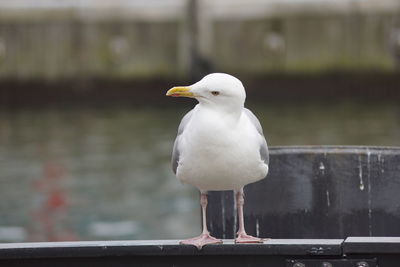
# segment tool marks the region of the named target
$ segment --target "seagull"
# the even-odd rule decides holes
[[[200,236],[181,241],[181,244],[193,245],[200,249],[205,245],[223,243],[220,239],[211,236],[207,228],[206,212],[208,191],[216,191],[235,190],[239,227],[235,243],[262,243],[263,239],[248,235],[245,230],[243,214],[244,197],[243,188],[247,184],[255,182],[265,178],[268,172],[269,155],[267,145],[260,122],[250,110],[244,107],[246,93],[241,81],[233,76],[223,73],[213,73],[206,76],[193,85],[174,87],[167,91],[166,96],[195,98],[199,103],[183,117],[178,128],[178,133],[174,145],[172,155],[172,168],[177,177],[181,182],[195,186],[200,190],[200,204],[202,208],[202,222],[203,230]]]

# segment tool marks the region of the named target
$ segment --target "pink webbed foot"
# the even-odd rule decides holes
[[[263,243],[263,239],[261,238],[255,237],[248,235],[245,233],[238,233],[236,240],[235,238],[235,243]]]
[[[210,244],[222,244],[222,240],[213,237],[208,233],[206,234],[201,234],[200,236],[196,237],[181,241],[180,244],[188,245],[192,245],[196,246],[199,250],[202,249],[203,246]]]

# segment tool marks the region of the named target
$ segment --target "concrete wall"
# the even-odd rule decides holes
[[[70,1],[68,5],[58,5],[56,1],[46,1],[43,6],[29,6],[30,1],[19,0],[14,2],[0,1],[0,79],[78,79],[97,78],[124,79],[158,77],[186,77],[197,68],[202,72],[214,70],[250,74],[285,73],[319,73],[329,71],[366,71],[375,70],[386,72],[395,70],[400,56],[400,2],[392,0],[377,1],[367,0],[326,2],[322,1],[242,1],[210,0],[128,1]]]

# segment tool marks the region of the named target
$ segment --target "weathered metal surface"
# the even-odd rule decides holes
[[[247,231],[251,234],[262,237],[281,238],[345,238],[349,236],[400,236],[400,201],[399,197],[400,187],[400,148],[355,147],[276,147],[271,149],[270,172],[265,180],[245,186],[245,219]],[[209,206],[209,228],[217,237],[233,238],[236,227],[235,203],[231,192],[211,192]]]
[[[228,266],[232,267],[241,266],[265,266],[284,267],[287,258],[312,256],[341,257],[341,245],[344,240],[269,240],[262,244],[235,245],[232,240],[224,240],[224,245],[209,245],[200,250],[193,246],[179,245],[177,240],[150,240],[148,241],[114,241],[92,242],[67,242],[0,244],[0,266],[145,266],[178,266],[182,267],[191,266]]]
[[[354,250],[346,248],[347,244],[356,243],[362,247],[369,244],[386,243],[393,247],[398,247],[400,239],[386,241],[381,238],[349,238],[345,240],[340,239],[332,240],[309,240],[305,239],[299,240],[268,240],[261,244],[245,244],[235,245],[232,240],[224,240],[224,244],[205,246],[201,251],[193,246],[179,245],[177,240],[118,241],[72,242],[15,243],[0,244],[0,266],[133,266],[177,266],[182,267],[191,266],[228,266],[233,267],[246,266],[250,267],[261,266],[286,267],[373,267],[377,266],[384,267],[396,267],[400,258],[400,250],[389,255],[382,245],[383,250]]]
[[[346,254],[400,254],[400,237],[347,237],[343,245],[343,252]]]
[[[198,250],[196,247],[187,245],[179,245],[179,240],[149,240],[127,241],[97,241],[75,242],[50,242],[28,243],[16,243],[0,244],[0,259],[27,258],[48,258],[57,257],[61,258],[70,257],[90,257],[113,256],[170,256],[177,255],[181,256],[198,255],[259,255],[301,256],[310,255],[339,256],[343,253],[341,247],[343,240],[341,239],[324,240],[320,239],[309,240],[291,239],[279,239],[274,240],[267,240],[262,244],[253,244],[235,245],[233,240],[224,240],[224,244],[212,245],[205,246],[202,250]]]

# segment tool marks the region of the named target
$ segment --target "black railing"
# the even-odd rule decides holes
[[[76,267],[107,266],[113,267],[136,266],[150,267],[157,266],[196,267],[201,266],[214,267],[244,267],[263,266],[274,267],[398,267],[400,263],[400,238],[358,237],[350,237],[344,240],[340,239],[273,239],[265,241],[264,244],[245,244],[235,245],[232,240],[225,240],[223,245],[209,245],[200,250],[192,246],[180,245],[175,240],[151,241],[115,241],[26,243],[0,244],[0,266],[33,266],[37,267],[72,266]]]

